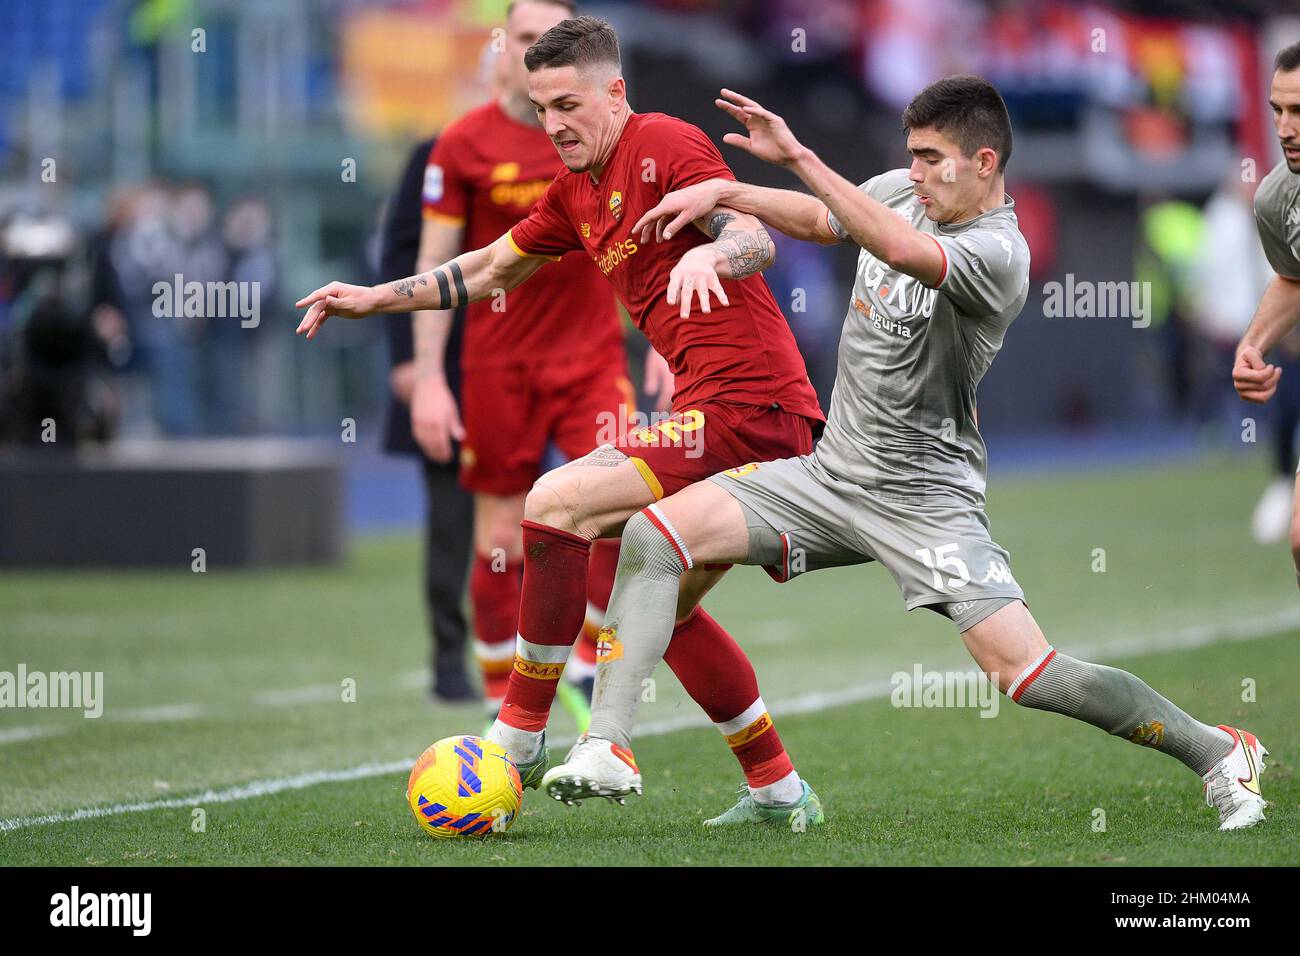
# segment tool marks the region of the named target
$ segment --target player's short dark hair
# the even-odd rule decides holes
[[[1282,49],[1277,55],[1274,62],[1275,71],[1290,72],[1300,67],[1300,40]]]
[[[547,31],[526,51],[524,60],[526,69],[531,72],[544,68],[570,66],[581,68],[595,64],[609,64],[621,70],[621,58],[617,36],[612,26],[604,19],[588,16],[564,20]]]
[[[576,11],[576,4],[575,0],[511,0],[506,9],[506,19],[520,3],[529,2],[533,2],[546,3],[563,8],[571,17]]]
[[[940,80],[924,88],[909,104],[902,115],[902,125],[905,132],[915,129],[930,128],[946,133],[968,156],[985,147],[993,149],[998,157],[998,171],[1003,172],[1012,152],[1012,132],[1010,120],[1004,101],[994,86],[982,77],[971,75],[957,75]]]

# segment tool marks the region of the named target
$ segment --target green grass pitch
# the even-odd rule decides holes
[[[990,519],[1048,639],[1064,651],[1126,666],[1201,719],[1256,731],[1273,755],[1263,780],[1269,819],[1249,832],[1219,834],[1194,776],[1177,762],[1058,716],[1020,709],[1004,699],[993,720],[972,709],[901,709],[878,693],[894,671],[969,669],[969,661],[949,624],[927,611],[905,612],[889,574],[876,566],[821,572],[778,587],[757,569],[738,569],[710,596],[709,607],[754,657],[764,695],[798,767],[827,804],[828,824],[803,834],[771,829],[705,831],[699,823],[730,804],[742,779],[730,755],[665,668],[657,675],[656,700],[643,705],[636,751],[647,793],[624,808],[602,803],[568,809],[531,790],[511,832],[480,841],[432,841],[418,830],[403,800],[406,773],[396,767],[439,737],[483,728],[479,707],[431,706],[423,691],[426,642],[416,583],[418,553],[415,535],[362,538],[340,569],[192,574],[184,555],[176,572],[6,574],[0,578],[0,669],[104,671],[106,712],[98,721],[55,710],[0,710],[0,864],[786,864],[1235,865],[1300,863],[1300,784],[1292,771],[1300,741],[1300,606],[1286,548],[1258,548],[1247,538],[1247,519],[1264,477],[1259,461],[1209,461],[1137,471],[992,480]],[[35,818],[91,808],[108,815],[38,824]],[[570,737],[573,728],[558,712],[552,733]],[[192,827],[195,806],[207,816],[202,833]],[[355,681],[355,701],[343,701],[344,681]]]

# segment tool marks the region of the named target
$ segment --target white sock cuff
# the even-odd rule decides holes
[[[571,645],[551,645],[531,643],[519,635],[516,642],[516,652],[521,659],[535,663],[556,663],[563,664],[567,662],[571,649]]]
[[[741,731],[752,724],[768,711],[761,696],[738,716],[728,721],[716,722],[715,726],[724,737],[728,737]]]
[[[657,504],[651,504],[645,510],[653,524],[667,536],[676,549],[686,571],[694,567],[693,559],[680,534],[663,513]]]
[[[1044,652],[1022,671],[1007,689],[1006,696],[1014,700],[1018,700],[1019,695],[1038,674],[1056,652],[1053,646],[1049,645]]]

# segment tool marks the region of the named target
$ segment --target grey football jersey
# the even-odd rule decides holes
[[[814,452],[818,461],[831,475],[903,503],[956,495],[983,507],[986,479],[986,449],[976,423],[976,387],[1001,346],[1005,332],[1027,299],[1030,255],[1009,196],[1002,206],[957,225],[939,225],[928,219],[915,198],[906,168],[881,174],[858,187],[938,242],[947,260],[943,276],[935,289],[889,267],[864,249],[860,252],[852,296],[840,340],[837,375],[825,431]],[[841,239],[849,236],[832,213],[828,223]]]
[[[1268,261],[1276,273],[1287,278],[1300,278],[1300,174],[1290,172],[1285,162],[1281,162],[1269,172],[1257,188],[1254,204],[1257,229]]]

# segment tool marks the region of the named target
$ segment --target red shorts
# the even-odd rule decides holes
[[[812,451],[815,433],[820,430],[821,422],[778,408],[714,401],[698,403],[645,427],[631,431],[613,444],[633,461],[657,500],[719,472],[755,461],[767,461],[807,454]]]
[[[621,353],[597,364],[590,361],[554,363],[521,362],[497,367],[463,369],[461,393],[461,415],[466,434],[460,453],[460,482],[469,491],[503,496],[526,493],[539,476],[548,442],[553,441],[567,458],[578,458],[625,431],[627,416],[636,412],[636,397]]]

